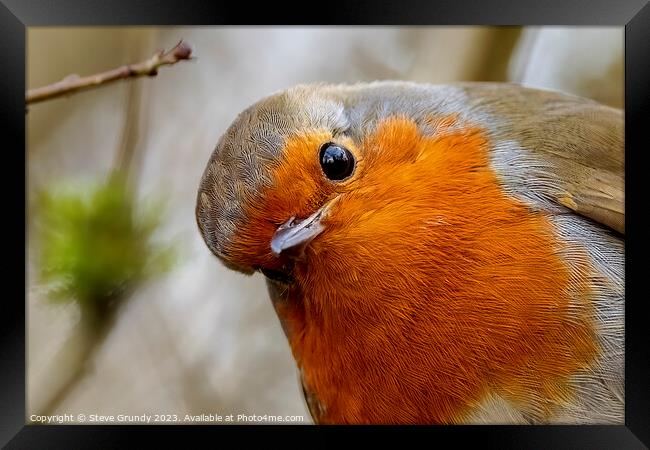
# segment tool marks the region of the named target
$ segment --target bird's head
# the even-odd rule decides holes
[[[353,154],[351,138],[344,136],[350,124],[341,99],[317,88],[299,87],[266,98],[243,111],[220,139],[206,169],[200,186],[197,207],[198,225],[209,248],[229,267],[247,273],[257,270],[276,271],[289,262],[286,256],[290,251],[302,250],[324,230],[324,222],[333,200],[350,179],[356,168],[358,155]]]

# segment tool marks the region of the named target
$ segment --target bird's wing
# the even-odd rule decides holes
[[[463,83],[458,85],[467,95],[468,109],[479,117],[490,116],[489,127],[497,148],[493,161],[502,176],[521,194],[542,203],[568,208],[622,234],[625,226],[624,201],[624,119],[622,110],[605,106],[590,100],[549,91],[526,88],[515,84]]]

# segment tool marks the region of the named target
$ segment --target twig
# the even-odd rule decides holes
[[[182,60],[192,59],[192,48],[181,40],[176,46],[167,52],[160,50],[149,59],[135,64],[127,65],[94,75],[83,77],[76,75],[71,75],[56,83],[42,87],[28,90],[26,94],[26,104],[35,103],[104,85],[122,79],[144,76],[157,76],[158,68],[165,65],[172,65]]]

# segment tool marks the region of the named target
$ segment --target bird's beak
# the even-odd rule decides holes
[[[296,221],[295,217],[291,217],[288,221],[278,227],[270,243],[272,252],[275,256],[279,256],[282,252],[286,250],[305,246],[318,235],[323,232],[325,228],[321,221],[324,218],[334,202],[332,199],[307,218],[301,221]]]

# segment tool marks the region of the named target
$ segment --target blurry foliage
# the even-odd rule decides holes
[[[155,243],[152,237],[162,219],[162,204],[138,202],[122,176],[111,176],[107,180],[86,185],[81,188],[56,186],[41,193],[39,227],[37,236],[40,242],[41,277],[50,287],[50,298],[55,301],[77,301],[83,313],[89,313],[96,318],[102,318],[127,292],[145,279],[169,270],[175,261],[175,250],[171,245]]]

